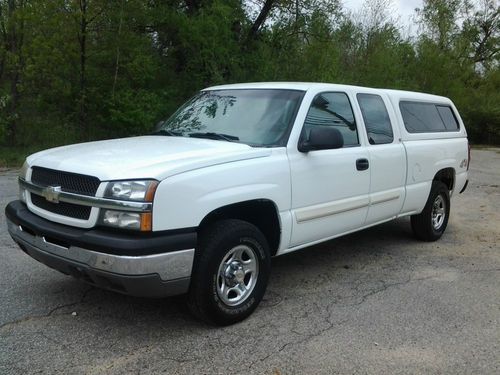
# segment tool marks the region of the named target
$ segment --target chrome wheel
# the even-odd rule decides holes
[[[434,230],[439,230],[443,224],[445,219],[446,211],[446,203],[442,195],[438,195],[434,201],[432,209],[432,223]]]
[[[254,250],[250,246],[244,245],[238,245],[230,250],[224,257],[218,269],[217,288],[217,293],[220,299],[226,304],[230,306],[234,306],[239,304],[246,300],[252,292],[256,284],[259,271],[257,256]]]

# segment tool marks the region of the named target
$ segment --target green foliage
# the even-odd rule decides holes
[[[472,141],[480,143],[500,143],[500,111],[499,10],[494,0],[484,0],[476,4],[467,0],[427,0],[415,14],[419,27],[417,35],[403,36],[402,29],[387,10],[391,0],[367,1],[361,13],[353,15],[343,9],[340,1],[314,0],[257,0],[250,2],[238,0],[0,0],[0,146],[4,156],[8,147],[21,147],[28,150],[81,141],[148,133],[158,121],[166,118],[183,102],[203,87],[223,83],[276,80],[331,82],[422,91],[448,96],[454,100],[466,123]]]

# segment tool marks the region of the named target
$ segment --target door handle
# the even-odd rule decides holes
[[[368,159],[364,158],[362,158],[356,160],[356,169],[359,171],[367,170],[369,167],[369,163]]]

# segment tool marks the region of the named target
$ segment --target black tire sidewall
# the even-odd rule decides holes
[[[197,275],[194,287],[200,306],[209,320],[221,325],[231,324],[245,318],[251,314],[261,301],[266,289],[269,276],[271,263],[269,249],[266,239],[256,227],[249,223],[237,220],[227,220],[216,224],[216,228],[208,228],[207,232],[216,231],[217,235],[209,237],[209,241],[202,241],[200,248],[200,258],[195,271]],[[217,292],[218,272],[220,264],[228,252],[237,245],[245,245],[251,247],[255,254],[258,262],[259,271],[256,284],[249,297],[240,304],[235,306],[226,305],[220,298]]]
[[[428,212],[429,218],[429,225],[433,235],[440,238],[446,229],[449,218],[450,208],[450,204],[449,193],[448,188],[442,183],[437,185],[435,193],[430,201],[429,214]],[[440,194],[444,200],[445,204],[445,217],[443,222],[439,229],[435,229],[432,222],[432,215],[433,205],[436,199]]]
[[[215,262],[215,268],[212,269],[211,290],[211,295],[213,302],[217,307],[217,310],[228,316],[238,315],[243,314],[255,305],[259,303],[265,291],[265,286],[267,283],[267,278],[265,270],[265,266],[266,254],[261,244],[253,238],[247,236],[239,239],[239,241],[231,242],[230,247],[226,248],[226,251],[221,251],[221,256],[214,258]],[[217,274],[219,266],[228,251],[238,245],[246,245],[252,248],[256,254],[259,266],[259,272],[256,284],[252,292],[248,298],[239,305],[235,306],[228,306],[221,300],[217,292],[217,282],[218,276]]]
[[[443,182],[435,181],[432,185],[427,202],[423,210],[420,214],[412,216],[411,221],[412,229],[418,239],[426,241],[437,241],[442,235],[447,227],[450,211],[450,200],[448,187]],[[444,221],[439,229],[435,229],[432,222],[432,211],[434,202],[438,195],[442,196],[445,202],[445,216]]]

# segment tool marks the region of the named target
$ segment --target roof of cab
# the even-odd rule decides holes
[[[370,92],[384,92],[389,96],[399,100],[410,99],[416,99],[442,101],[451,101],[445,97],[425,93],[390,89],[373,88],[350,85],[310,82],[255,82],[253,83],[240,83],[214,86],[206,88],[202,91],[211,90],[218,90],[231,89],[235,90],[240,89],[282,89],[306,91],[311,90],[350,90]]]

